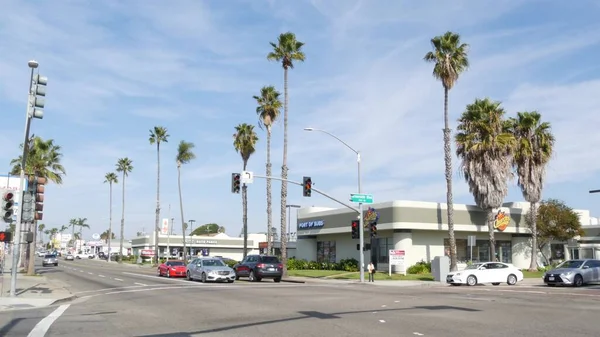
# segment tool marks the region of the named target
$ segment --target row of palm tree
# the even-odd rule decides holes
[[[112,238],[114,237],[112,230],[112,214],[113,184],[119,184],[117,172],[121,174],[122,188],[122,209],[119,241],[119,261],[122,260],[125,220],[125,180],[129,175],[133,169],[132,160],[126,157],[118,159],[116,166],[116,172],[110,172],[106,173],[104,183],[109,183],[109,227],[106,234],[108,246],[110,247]],[[161,143],[168,143],[169,134],[167,128],[162,126],[156,126],[150,130],[149,141],[150,145],[156,145],[157,153],[157,192],[155,214],[155,261],[158,261],[159,250],[158,241],[160,218],[160,169],[161,165],[160,160],[160,148]],[[178,172],[178,186],[180,203],[181,223],[183,235],[184,249],[184,259],[186,259],[186,254],[185,231],[187,227],[185,221],[183,204],[181,186],[181,167],[196,158],[193,151],[195,144],[181,140],[179,143],[175,160]]]
[[[478,206],[486,211],[490,245],[490,260],[495,260],[494,210],[502,206],[508,191],[508,182],[514,175],[518,177],[517,183],[525,200],[530,203],[529,221],[532,225],[532,244],[530,270],[537,270],[536,221],[532,221],[536,216],[537,205],[540,201],[544,183],[546,167],[552,155],[555,141],[550,124],[542,121],[541,114],[535,111],[518,112],[516,117],[505,118],[505,111],[499,102],[485,98],[479,99],[468,105],[458,121],[458,132],[455,136],[456,154],[462,160],[460,169]],[[469,66],[468,52],[469,44],[462,43],[459,33],[447,32],[431,39],[432,50],[426,53],[424,61],[434,63],[433,76],[441,81],[444,91],[444,124],[443,135],[444,143],[445,175],[447,187],[447,213],[450,247],[451,271],[457,270],[456,242],[454,230],[453,211],[451,143],[451,131],[449,127],[448,96],[460,76]]]

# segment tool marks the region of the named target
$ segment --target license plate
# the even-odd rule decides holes
[[[273,268],[268,268],[269,271],[274,271],[277,269]]]
[[[556,279],[553,277],[549,277],[549,281],[553,281]]]

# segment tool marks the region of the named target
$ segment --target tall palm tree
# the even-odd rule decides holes
[[[182,140],[179,144],[176,157],[176,161],[178,173],[178,187],[180,203],[180,209],[183,238],[183,255],[184,261],[187,261],[187,250],[185,238],[186,230],[182,197],[181,186],[181,166],[188,163],[192,160],[196,158],[195,154],[193,152],[194,144],[190,142],[186,142]]]
[[[71,227],[72,231],[71,242],[73,246],[74,249],[75,247],[75,228],[77,225],[77,219],[75,218],[73,218],[69,220],[69,226]]]
[[[45,224],[39,224],[37,229],[39,233],[40,238],[39,242],[43,244],[43,233],[45,229]]]
[[[255,152],[255,147],[258,140],[258,136],[254,130],[254,126],[244,123],[235,127],[236,133],[233,135],[234,139],[234,148],[241,156],[243,163],[243,170],[246,170],[248,161],[253,153]],[[247,242],[248,238],[247,217],[247,185],[243,183],[242,190],[243,216],[243,226],[244,242],[243,257],[245,258],[247,254]]]
[[[114,233],[109,229],[100,234],[100,239],[105,241],[110,242],[110,239],[115,239],[116,237]]]
[[[281,62],[284,72],[284,138],[283,151],[282,172],[281,177],[283,180],[281,184],[281,203],[280,208],[281,242],[282,263],[284,267],[283,274],[286,275],[287,271],[286,265],[287,259],[286,224],[287,188],[287,151],[288,135],[287,131],[288,123],[288,108],[289,104],[288,87],[288,69],[294,69],[294,61],[304,62],[306,56],[302,50],[304,43],[297,40],[295,34],[290,32],[286,32],[279,35],[277,43],[269,42],[273,49],[267,56],[267,60]]]
[[[445,174],[447,189],[447,212],[450,249],[451,271],[457,271],[457,260],[456,243],[454,231],[453,210],[452,171],[451,144],[451,130],[449,126],[448,99],[448,93],[453,87],[461,73],[465,71],[469,65],[468,56],[467,58],[468,45],[461,42],[460,35],[452,32],[447,32],[443,35],[434,37],[431,41],[433,49],[425,55],[424,60],[427,62],[435,63],[433,70],[433,76],[437,79],[441,81],[444,89],[444,127],[443,131],[444,147]]]
[[[159,251],[160,211],[160,144],[163,142],[168,142],[168,137],[170,136],[168,133],[167,128],[160,126],[156,126],[150,130],[150,134],[149,141],[151,145],[156,144],[157,154],[157,189],[155,217],[155,249],[154,257],[157,264],[158,262],[159,255]]]
[[[122,257],[124,238],[124,228],[125,206],[125,179],[133,169],[132,162],[128,157],[118,159],[116,166],[116,171],[122,174],[122,212],[120,233],[119,258],[119,263],[122,263]]]
[[[104,183],[109,183],[109,225],[107,237],[108,255],[109,257],[106,262],[110,262],[111,244],[111,239],[113,239],[112,226],[112,208],[113,184],[118,184],[118,178],[117,174],[113,172],[108,172],[110,173],[106,173]]]
[[[259,126],[266,128],[267,132],[266,169],[266,173],[267,179],[266,183],[267,193],[267,224],[268,228],[267,235],[267,250],[270,254],[272,250],[271,230],[272,224],[272,181],[269,177],[272,175],[271,166],[271,145],[272,125],[279,119],[282,103],[279,97],[280,93],[276,90],[274,86],[264,86],[261,90],[259,96],[253,96],[258,105],[256,109],[256,112],[259,118]]]
[[[537,203],[540,202],[544,185],[545,173],[546,166],[550,160],[553,152],[555,138],[551,131],[551,127],[550,123],[541,121],[541,116],[537,111],[531,112],[518,112],[516,118],[509,118],[509,125],[510,131],[514,136],[516,141],[515,146],[514,161],[513,165],[516,169],[518,179],[517,183],[521,190],[524,199],[530,203],[529,222],[531,224],[532,236],[532,245],[531,260],[529,269],[532,271],[537,271],[537,258],[538,254],[537,237],[537,225],[535,220],[537,217]]]
[[[52,228],[48,231],[50,232],[51,244],[52,249],[54,249],[55,248],[56,234],[60,231],[56,228]]]
[[[26,175],[42,177],[56,184],[62,184],[63,178],[66,173],[65,169],[61,163],[62,155],[62,148],[55,143],[53,139],[44,140],[38,136],[32,136],[27,143],[27,156],[24,170]],[[35,244],[30,244],[28,250],[26,245],[23,245],[23,251],[22,256],[23,266],[27,266],[27,275],[35,275],[35,259],[29,257],[35,256]],[[22,155],[14,159],[9,163],[12,167],[11,174],[20,174]],[[27,229],[33,233],[33,242],[36,242],[37,226],[37,221],[33,221]],[[22,149],[25,144],[21,144]]]
[[[61,226],[58,230],[61,235],[61,248],[62,246],[62,242],[63,240],[62,235],[64,232],[65,231],[70,227],[66,225],[61,225]]]
[[[501,207],[508,192],[508,179],[512,177],[513,149],[515,142],[515,138],[507,129],[507,121],[503,119],[505,112],[499,103],[486,99],[477,99],[471,104],[467,105],[466,109],[459,120],[458,131],[456,136],[457,156],[462,160],[461,171],[478,206],[486,211],[490,245],[490,261],[494,261],[495,256],[494,215],[494,209]]]
[[[83,237],[82,232],[83,232],[83,228],[87,228],[88,230],[90,227],[88,223],[87,225],[87,218],[77,218],[76,222],[76,226],[80,227],[79,228],[79,238],[81,238]],[[81,250],[81,246],[80,244],[79,250]]]

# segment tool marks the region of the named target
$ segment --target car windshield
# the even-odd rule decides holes
[[[277,257],[267,256],[265,256],[261,259],[263,263],[279,263],[279,261]]]
[[[168,265],[173,266],[184,266],[185,264],[181,261],[172,261],[174,262],[169,262]]]
[[[221,267],[226,265],[219,259],[215,259],[213,260],[203,260],[202,264],[205,266],[210,267],[217,266]]]
[[[566,261],[563,262],[556,267],[557,269],[562,268],[581,268],[581,267],[584,263],[584,261],[570,260]]]
[[[476,263],[478,264],[472,264],[467,266],[465,269],[470,270],[477,269],[483,265],[480,263]]]
[[[44,256],[46,258],[54,258],[57,256],[55,255],[49,254]]]

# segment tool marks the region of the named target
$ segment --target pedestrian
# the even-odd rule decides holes
[[[371,261],[368,266],[369,278],[369,282],[374,282],[374,278],[375,268],[372,261]]]

